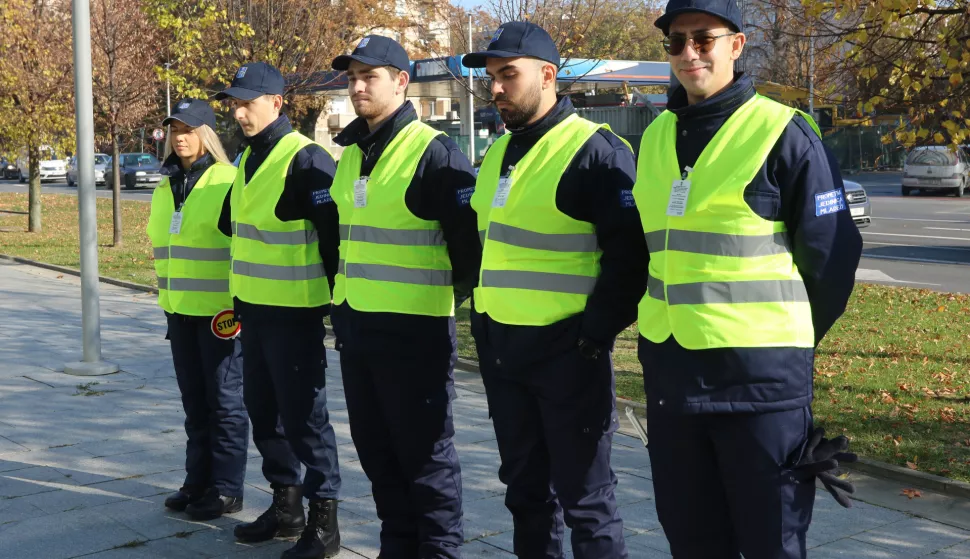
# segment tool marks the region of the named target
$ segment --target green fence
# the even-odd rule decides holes
[[[854,170],[859,171],[893,169],[901,169],[905,160],[907,151],[905,147],[894,139],[888,144],[883,143],[882,138],[891,134],[895,127],[887,125],[881,126],[860,126],[823,129],[823,142],[837,159],[842,170]]]

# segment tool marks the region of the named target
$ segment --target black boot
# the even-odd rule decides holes
[[[205,491],[204,487],[190,486],[183,486],[179,491],[166,498],[164,505],[167,508],[177,511],[184,511],[188,505],[200,500],[204,495]]]
[[[199,521],[210,520],[218,518],[224,514],[229,514],[241,511],[243,506],[243,497],[230,497],[220,495],[219,490],[215,488],[210,488],[202,499],[188,505],[185,510],[188,515],[195,520]]]
[[[264,541],[277,537],[287,538],[298,536],[306,525],[302,499],[302,490],[300,486],[274,486],[273,504],[253,522],[240,524],[234,528],[234,534],[237,539],[248,542],[257,542]]]
[[[309,506],[309,516],[306,527],[296,545],[283,553],[280,559],[320,559],[332,557],[338,554],[340,550],[340,538],[337,519],[337,500],[328,499],[311,500]]]

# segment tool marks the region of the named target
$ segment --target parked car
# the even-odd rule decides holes
[[[41,182],[65,180],[67,172],[67,161],[60,159],[46,159],[39,162],[39,173]],[[18,168],[18,176],[19,182],[23,183],[27,181],[29,177],[29,163],[26,157],[18,160],[17,164]]]
[[[907,157],[904,167],[904,172],[902,180],[902,196],[908,196],[915,188],[921,192],[944,191],[953,192],[959,197],[964,197],[966,188],[970,187],[970,164],[964,151],[947,146],[921,146],[913,149]]]
[[[96,153],[94,156],[95,181],[96,185],[105,184],[105,172],[110,163],[110,155]],[[78,180],[78,171],[76,163],[76,156],[68,159],[67,178],[67,182],[68,186],[75,186]]]
[[[147,153],[124,153],[119,155],[119,164],[120,184],[126,189],[133,189],[137,186],[157,186],[161,179],[160,169],[161,163],[154,155]],[[109,186],[113,184],[112,168],[109,163],[104,174],[105,183]]]
[[[860,228],[869,226],[871,223],[871,206],[866,192],[862,185],[853,181],[843,180],[846,202],[849,208],[850,213],[854,221]]]
[[[0,160],[0,175],[4,179],[15,179],[19,177],[18,169],[15,162],[9,161],[5,159]]]

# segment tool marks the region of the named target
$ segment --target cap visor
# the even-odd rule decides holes
[[[232,97],[246,101],[251,101],[267,93],[236,87],[230,87],[214,95],[215,100],[222,100],[228,97]]]
[[[521,53],[497,50],[491,50],[472,53],[465,55],[462,59],[462,65],[468,68],[484,68],[488,58],[516,58],[527,57],[529,56]]]
[[[331,65],[332,69],[339,71],[347,71],[352,61],[356,61],[366,65],[378,67],[391,65],[385,60],[359,55],[343,55],[335,58]],[[398,70],[404,71],[408,71],[408,68],[398,68]]]
[[[206,123],[202,119],[186,114],[173,114],[162,121],[162,126],[167,126],[173,121],[179,121],[191,127],[196,128]]]

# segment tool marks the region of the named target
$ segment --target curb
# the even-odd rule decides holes
[[[970,499],[970,483],[963,482],[935,475],[860,457],[858,462],[845,464],[845,468],[882,478],[914,485],[926,489],[949,495],[966,499]]]
[[[40,262],[20,257],[0,254],[0,260],[4,260],[37,267],[68,274],[78,277],[80,277],[80,271],[72,268]],[[147,293],[158,293],[158,288],[103,276],[99,276],[99,281],[105,283],[129,289]]]

